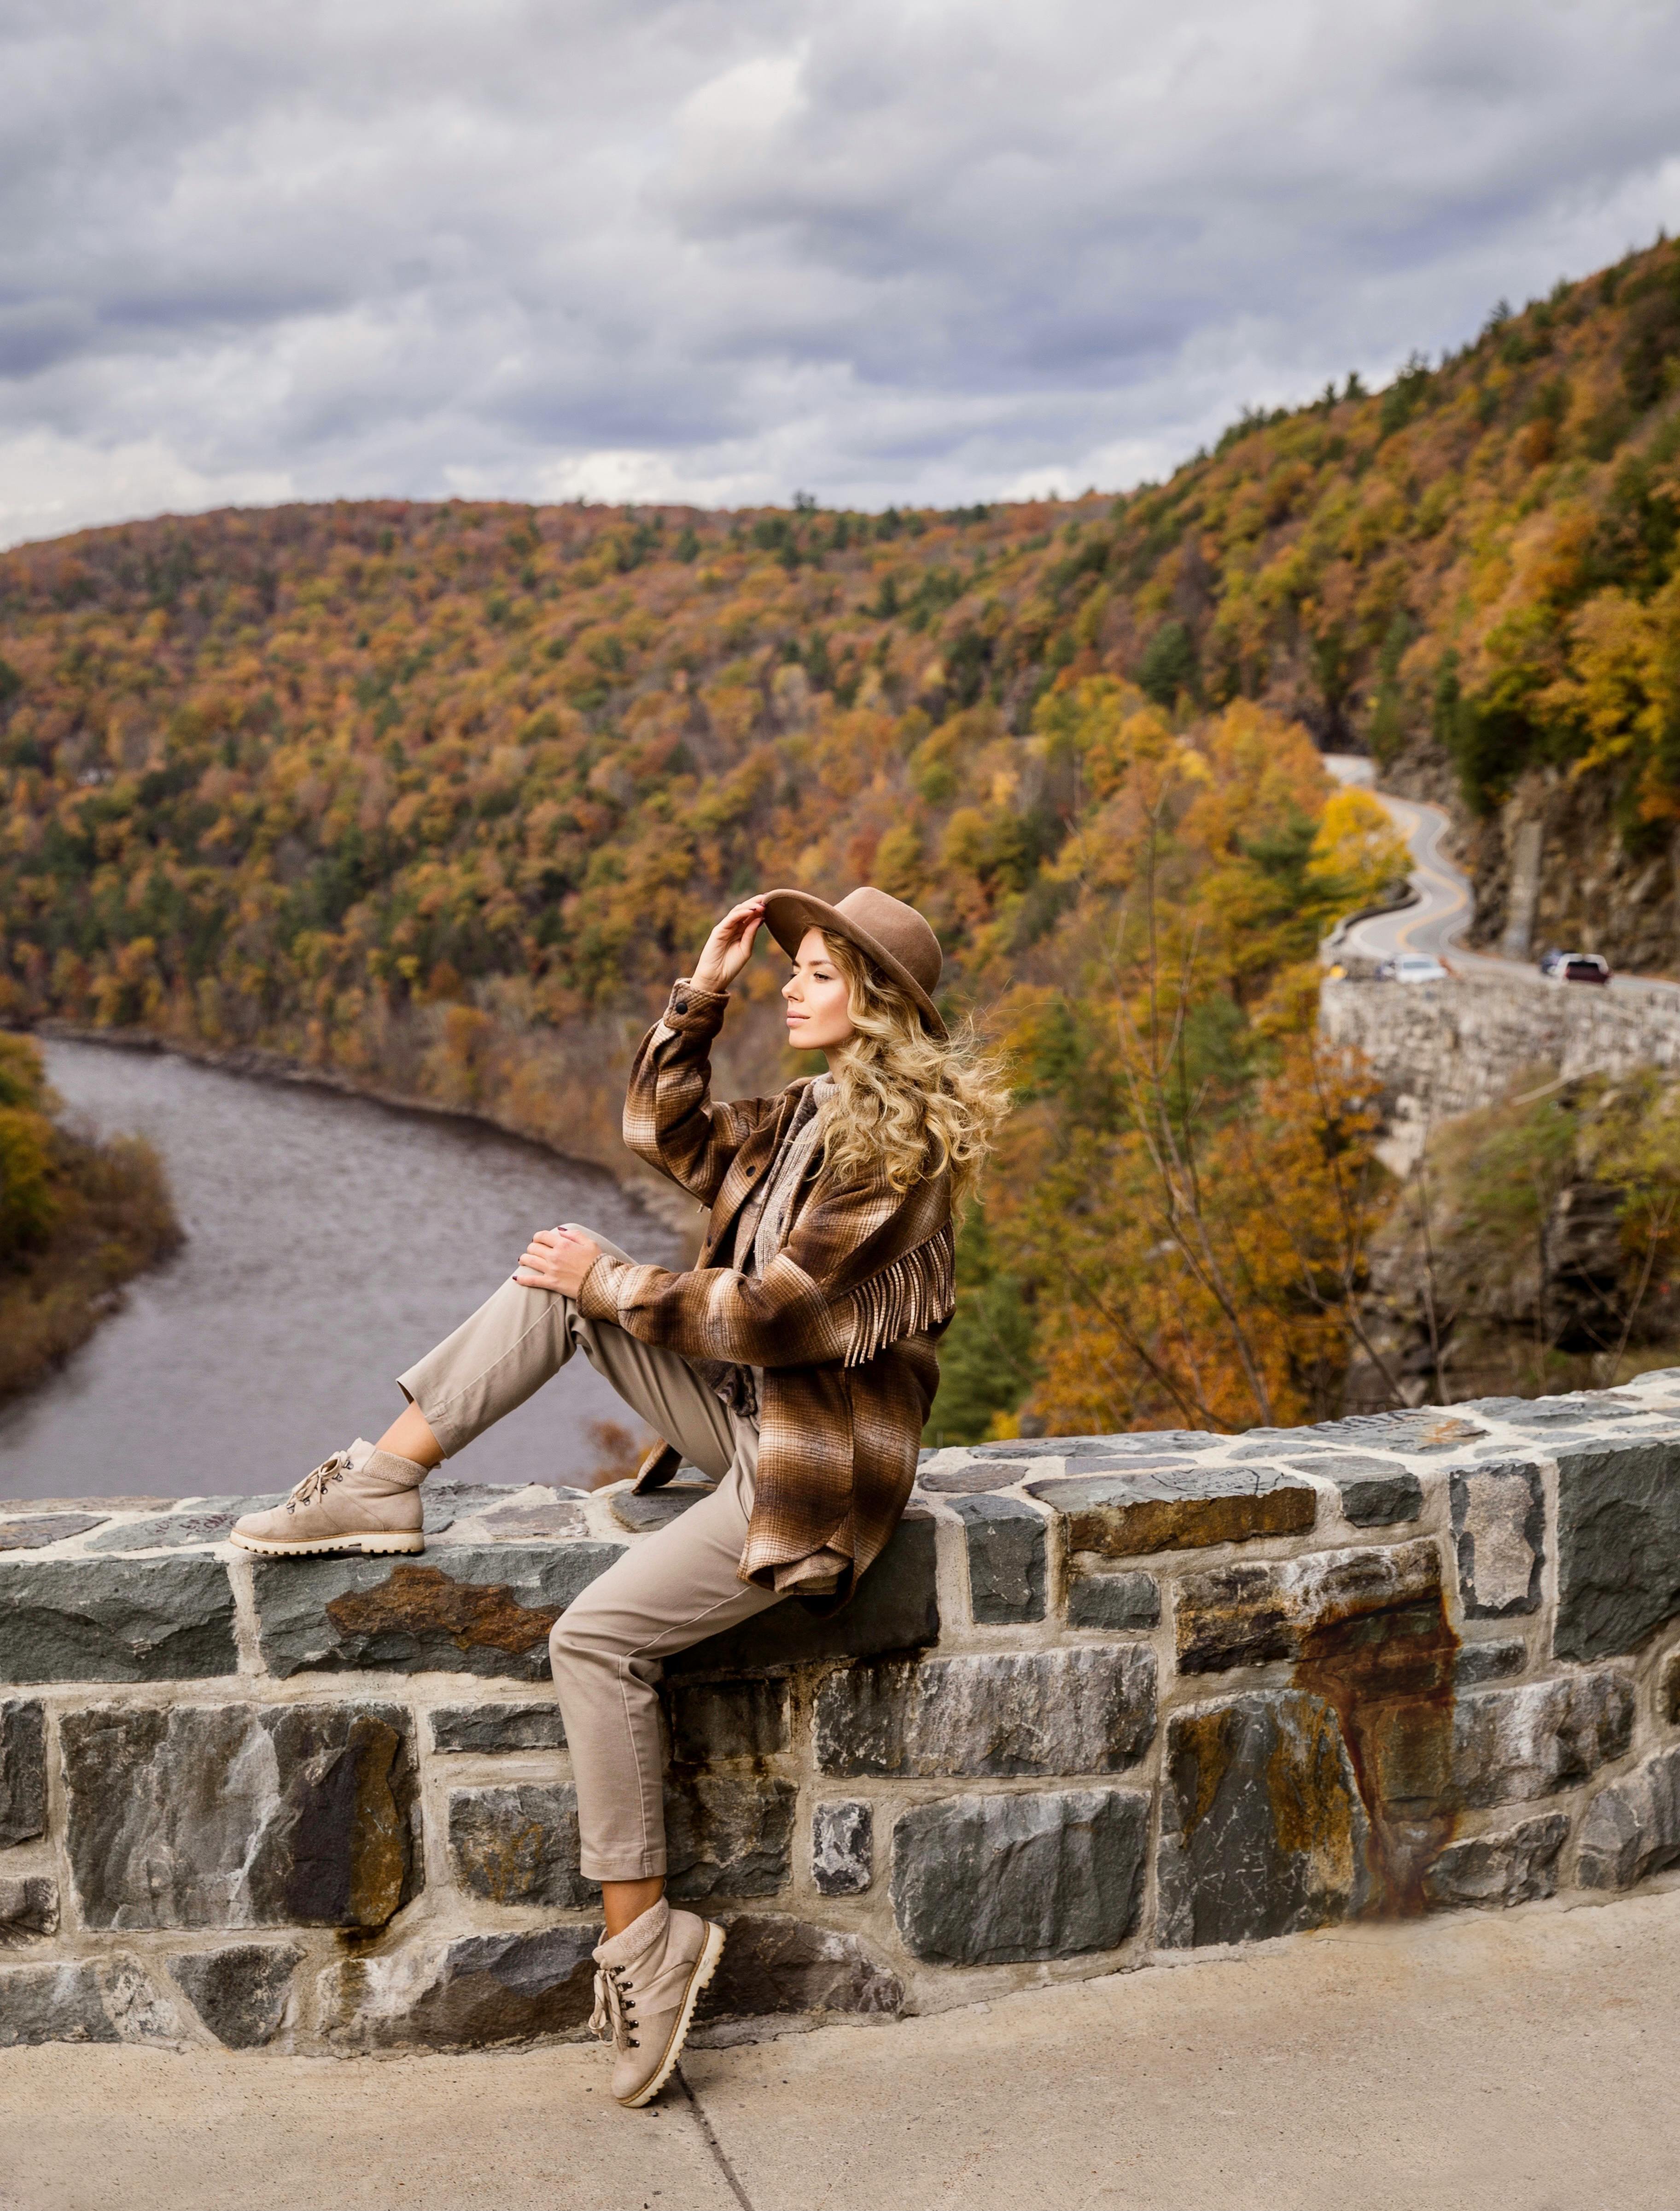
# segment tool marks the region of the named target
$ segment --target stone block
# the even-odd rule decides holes
[[[535,1488],[493,1505],[488,1511],[476,1511],[463,1500],[455,1518],[452,1542],[519,1542],[582,1538],[587,1536],[588,1525],[581,1500],[583,1493]]]
[[[1649,1757],[1630,1773],[1601,1790],[1592,1800],[1580,1826],[1576,1877],[1581,1887],[1602,1889],[1626,1889],[1656,1871],[1680,1863],[1680,1747]]]
[[[963,1522],[973,1618],[979,1624],[997,1625],[1040,1620],[1046,1616],[1046,1525],[1044,1516],[1020,1499],[975,1494],[955,1499],[951,1508]]]
[[[477,1516],[517,1500],[528,1500],[541,1487],[557,1496],[582,1495],[566,1487],[527,1484],[500,1484],[478,1483],[464,1480],[440,1481],[434,1474],[424,1485],[422,1493],[425,1504],[447,1509],[452,1517]]]
[[[674,1483],[640,1494],[628,1490],[614,1494],[610,1500],[612,1515],[626,1528],[638,1533],[651,1531],[669,1524],[711,1493],[710,1485]]]
[[[1454,1670],[1455,1687],[1463,1689],[1520,1675],[1526,1667],[1528,1657],[1526,1647],[1520,1640],[1507,1640],[1484,1644],[1467,1644],[1458,1651]]]
[[[1543,1798],[1585,1781],[1603,1765],[1625,1754],[1631,1742],[1635,1703],[1632,1686],[1618,1674],[1604,1672],[1474,1692],[1459,1698],[1454,1717],[1452,1777],[1464,1803],[1477,1808]]]
[[[207,1548],[227,1541],[235,1521],[246,1512],[270,1509],[284,1501],[283,1492],[237,1501],[220,1510],[205,1505],[197,1509],[115,1521],[83,1547],[89,1553],[129,1554],[164,1550]]]
[[[603,1935],[601,1927],[567,1925],[535,1931],[415,1941],[385,1956],[346,1960],[320,1976],[320,1992],[328,2041],[339,2049],[472,2049],[582,2032],[591,2012],[594,1968],[591,1952]]]
[[[1143,1451],[1107,1447],[1093,1451],[1083,1450],[1064,1458],[1058,1470],[1049,1472],[1041,1465],[1032,1470],[1046,1479],[1089,1479],[1117,1473],[1129,1475],[1154,1474],[1170,1479],[1193,1472],[1198,1463],[1193,1458],[1179,1452]],[[1210,1466],[1209,1473],[1218,1471]]]
[[[1424,1893],[1428,1903],[1445,1909],[1465,1906],[1501,1908],[1550,1897],[1556,1893],[1557,1858],[1570,1826],[1567,1814],[1557,1813],[1526,1820],[1513,1828],[1466,1839],[1446,1846],[1424,1876]]]
[[[295,1969],[304,1958],[303,1949],[292,1945],[242,1944],[177,1955],[170,1960],[170,1971],[206,2027],[227,2047],[241,2050],[262,2047],[271,2042],[284,2023]]]
[[[1352,1549],[1307,1554],[1289,1560],[1265,1564],[1236,1562],[1186,1575],[1180,1587],[1175,1624],[1180,1669],[1192,1675],[1302,1657],[1316,1639],[1359,1620],[1440,1601],[1440,1556],[1434,1542],[1418,1541],[1389,1548]]]
[[[1050,1477],[1028,1484],[1028,1492],[1065,1517],[1068,1550],[1113,1556],[1132,1556],[1309,1530],[1316,1517],[1317,1492],[1301,1476],[1271,1468],[1191,1465],[1181,1468]]]
[[[891,1892],[896,1926],[912,1955],[930,1962],[960,1966],[1021,1962],[1115,1949],[1134,1931],[1141,1904],[1150,1799],[1139,1790],[1083,1789],[1000,1796],[966,1795],[910,1807],[899,1815],[894,1828]]]
[[[576,1790],[570,1784],[532,1784],[452,1790],[447,1800],[447,1843],[452,1877],[465,1893],[500,1905],[573,1908],[598,1900],[598,1888],[580,1875]]]
[[[53,1935],[61,1923],[57,1881],[46,1875],[26,1875],[15,1877],[0,1877],[0,1949],[27,1940]]]
[[[45,1832],[46,1816],[46,1778],[45,1745],[45,1705],[36,1699],[0,1699],[0,1847],[11,1846],[39,1837]]]
[[[169,1558],[151,1561],[86,1557],[9,1561],[0,1566],[0,1681],[10,1682],[147,1681],[231,1675],[237,1670],[233,1594],[225,1567],[214,1558]]]
[[[1488,1430],[1464,1414],[1477,1408],[1473,1407],[1447,1409],[1428,1408],[1352,1415],[1337,1421],[1321,1423],[1301,1435],[1301,1440],[1373,1451],[1430,1456],[1456,1451],[1486,1437]]]
[[[1289,1462],[1296,1470],[1326,1475],[1337,1487],[1343,1516],[1356,1526],[1384,1526],[1412,1522],[1420,1516],[1424,1504],[1421,1478],[1395,1462],[1357,1454],[1322,1451]]]
[[[341,1705],[90,1707],[64,1714],[60,1728],[66,1799],[65,1847],[82,1914],[91,1928],[237,1928],[292,1924],[370,1929],[383,1926],[422,1883],[409,1715],[394,1705],[348,1702]]]
[[[1006,1490],[1018,1484],[1036,1463],[1029,1459],[985,1460],[975,1458],[963,1463],[928,1469],[919,1474],[918,1485],[930,1493],[943,1496],[982,1494]]]
[[[134,1958],[120,1952],[93,1964],[63,1964],[0,1967],[0,2048],[53,2043],[180,2043],[186,2031],[178,2008]]]
[[[791,1693],[785,1676],[750,1676],[731,1681],[676,1682],[665,1692],[673,1759],[682,1763],[701,1764],[720,1760],[761,1760],[788,1750],[791,1739]]]
[[[1371,1830],[1335,1710],[1325,1699],[1291,1689],[1252,1693],[1174,1715],[1169,1724],[1158,1860],[1159,1939],[1164,1947],[1182,1947],[1260,1940],[1337,1922],[1360,1911],[1372,1893]]]
[[[1523,1430],[1544,1434],[1560,1429],[1603,1427],[1605,1423],[1635,1418],[1648,1408],[1638,1401],[1607,1391],[1528,1398],[1495,1396],[1469,1402],[1461,1411],[1491,1417]]]
[[[1067,1596],[1067,1618],[1071,1627],[1116,1631],[1145,1630],[1157,1626],[1161,1613],[1159,1585],[1151,1575],[1139,1572],[1077,1575],[1070,1581]]]
[[[97,1968],[88,1963],[0,1967],[0,2048],[34,2045],[53,2042],[112,2044],[122,2038],[105,2010]]]
[[[902,1984],[859,1937],[783,1915],[729,1915],[727,1943],[713,1982],[700,2001],[695,2020],[701,2025],[728,2020],[795,2015],[897,2015],[905,2001]]]
[[[792,1835],[798,1790],[791,1784],[767,1775],[704,1772],[671,1776],[664,1799],[670,1894],[675,1901],[772,1895],[788,1887],[791,1875]]]
[[[1473,1467],[1453,1469],[1450,1476],[1452,1523],[1456,1542],[1460,1595],[1466,1618],[1496,1618],[1534,1612],[1539,1608],[1544,1560],[1544,1506],[1539,1469],[1519,1462],[1491,1462]]]
[[[937,1592],[934,1521],[912,1505],[881,1556],[864,1575],[852,1602],[836,1612],[815,1611],[798,1601],[788,1602],[666,1661],[666,1674],[708,1671],[739,1673],[914,1649],[937,1641],[940,1622]]]
[[[873,1812],[870,1802],[854,1800],[822,1802],[814,1807],[812,1817],[812,1869],[815,1886],[824,1895],[850,1895],[866,1892],[873,1881]]]
[[[430,1713],[431,1748],[435,1754],[494,1754],[535,1750],[556,1750],[565,1747],[564,1725],[557,1702],[551,1697],[542,1700],[519,1704],[492,1702],[436,1708]]]
[[[74,1536],[101,1524],[103,1517],[58,1511],[0,1519],[0,1552],[42,1548]]]
[[[579,1542],[545,1547],[498,1544],[443,1546],[421,1561],[395,1564],[383,1559],[256,1560],[254,1572],[262,1656],[270,1670],[284,1678],[303,1670],[444,1671],[537,1681],[549,1679],[547,1638],[555,1619],[591,1582],[623,1554],[618,1544]]]
[[[1152,1650],[1131,1644],[1066,1647],[1028,1652],[987,1652],[836,1670],[823,1680],[816,1699],[813,1733],[818,1771],[840,1775],[977,1776],[1067,1775],[1121,1771],[1141,1757],[1155,1736],[1157,1664]]]
[[[1659,1687],[1658,1707],[1659,1718],[1670,1725],[1680,1724],[1680,1650],[1670,1655],[1662,1673]]]
[[[1630,1444],[1607,1448],[1558,1451],[1558,1599],[1553,1649],[1560,1658],[1585,1661],[1635,1651],[1655,1629],[1680,1613],[1680,1446],[1671,1443]]]

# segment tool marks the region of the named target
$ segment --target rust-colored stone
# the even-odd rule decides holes
[[[1313,1633],[1294,1676],[1299,1685],[1324,1698],[1337,1712],[1370,1825],[1373,1887],[1368,1911],[1375,1917],[1411,1916],[1425,1910],[1424,1877],[1453,1833],[1459,1805],[1453,1784],[1453,1686],[1458,1645],[1438,1591],[1432,1602],[1328,1625]]]
[[[1073,1477],[1049,1477],[1028,1485],[1029,1493],[1066,1518],[1068,1550],[1113,1556],[1135,1556],[1307,1531],[1314,1525],[1318,1493],[1299,1476],[1264,1467],[1202,1467],[1186,1466],[1144,1471],[1110,1470]]]
[[[543,1645],[561,1609],[520,1605],[507,1585],[457,1582],[437,1567],[398,1566],[385,1582],[370,1590],[349,1591],[326,1603],[325,1614],[340,1634],[373,1636],[397,1630],[416,1635],[440,1633],[454,1642],[458,1649],[490,1648],[514,1655],[526,1655]]]
[[[1419,1603],[1440,1607],[1440,1553],[1433,1542],[1419,1541],[1387,1548],[1342,1550],[1308,1554],[1290,1560],[1252,1564],[1239,1560],[1184,1577],[1175,1612],[1179,1668],[1186,1674],[1216,1673],[1279,1659],[1300,1659],[1316,1645],[1313,1639]]]
[[[1160,1941],[1166,1948],[1259,1940],[1338,1922],[1363,1907],[1371,1891],[1369,1825],[1336,1713],[1325,1699],[1295,1688],[1252,1692],[1174,1715],[1169,1726],[1159,1851]]]
[[[1459,1800],[1453,1779],[1453,1688],[1459,1643],[1446,1620],[1438,1548],[1423,1539],[1389,1548],[1326,1552],[1265,1565],[1234,1562],[1185,1578],[1175,1617],[1180,1670],[1208,1674],[1284,1658],[1295,1662],[1295,1683],[1336,1715],[1369,1827],[1369,1889],[1355,1908],[1383,1916],[1422,1911],[1424,1875],[1452,1836]],[[1275,1825],[1287,1808],[1281,1799],[1274,1807]]]
[[[355,1927],[381,1929],[398,1911],[409,1871],[412,1845],[408,1810],[398,1796],[406,1758],[403,1739],[394,1727],[364,1714],[353,1723],[348,1750],[355,1776],[351,1841],[349,1917]]]

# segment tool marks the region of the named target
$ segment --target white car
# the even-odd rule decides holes
[[[1449,978],[1451,971],[1434,955],[1408,953],[1384,964],[1381,978],[1407,984],[1430,983]]]
[[[1612,974],[1608,963],[1601,955],[1565,951],[1548,954],[1540,964],[1540,972],[1553,984],[1584,984],[1603,987],[1610,984]]]

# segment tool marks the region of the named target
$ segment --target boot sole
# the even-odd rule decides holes
[[[227,1539],[234,1545],[255,1554],[275,1557],[309,1556],[354,1551],[364,1555],[418,1554],[427,1548],[422,1533],[354,1534],[297,1542],[286,1542],[248,1536],[234,1531]]]
[[[648,2103],[667,2082],[680,2057],[700,1996],[711,1982],[725,1946],[727,1930],[720,1924],[708,1922],[706,1945],[691,1978],[680,2013],[661,2063],[648,2082],[634,2095],[618,2099],[625,2109],[639,2108]]]

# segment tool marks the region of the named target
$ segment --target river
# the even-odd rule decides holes
[[[531,1230],[575,1219],[652,1262],[679,1264],[676,1237],[604,1174],[474,1122],[405,1111],[324,1090],[234,1075],[172,1056],[63,1040],[44,1042],[49,1078],[71,1112],[102,1134],[143,1134],[165,1158],[187,1242],[177,1256],[128,1286],[124,1306],[45,1385],[0,1412],[0,1497],[246,1494],[286,1489],[328,1453],[361,1435],[377,1438],[403,1403],[393,1377],[458,1324],[511,1272]],[[450,1463],[451,1478],[491,1481],[584,1480],[602,1458],[589,1424],[611,1419],[641,1435],[641,1425],[582,1358]]]

